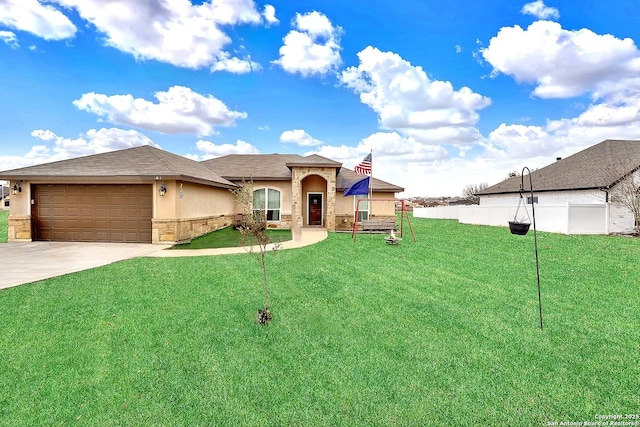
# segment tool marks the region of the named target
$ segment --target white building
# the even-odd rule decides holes
[[[524,218],[526,222],[531,222],[534,208],[537,230],[569,234],[606,234],[615,233],[630,234],[636,232],[640,215],[640,141],[630,140],[607,140],[598,144],[525,175],[512,177],[478,193],[480,205],[470,206],[451,206],[432,208],[414,209],[414,216],[426,218],[441,218],[456,219],[461,223],[484,225],[507,226],[509,221]],[[530,182],[534,188],[532,201]]]
[[[512,177],[478,193],[481,207],[500,206],[517,207],[522,193],[530,214],[531,210],[531,202],[535,202],[535,209],[549,217],[547,221],[542,221],[540,229],[551,231],[563,231],[570,233],[572,209],[574,215],[592,217],[583,219],[589,221],[605,221],[601,230],[608,233],[633,233],[636,222],[627,202],[622,202],[622,198],[631,196],[640,211],[640,195],[637,191],[640,187],[640,141],[632,140],[607,140],[537,170],[531,171],[530,175]],[[552,211],[546,207],[566,208],[557,210],[556,224],[566,223],[568,228],[561,225],[559,230],[553,230],[543,224],[554,220]],[[535,200],[531,201],[530,178],[533,186]]]

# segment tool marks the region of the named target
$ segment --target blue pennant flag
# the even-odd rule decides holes
[[[358,181],[351,185],[348,189],[344,191],[343,196],[345,197],[351,195],[368,195],[369,191],[370,176],[367,177]]]

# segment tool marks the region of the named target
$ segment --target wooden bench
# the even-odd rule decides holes
[[[389,232],[396,229],[396,220],[392,218],[385,219],[375,219],[365,220],[361,222],[363,231],[374,232]]]

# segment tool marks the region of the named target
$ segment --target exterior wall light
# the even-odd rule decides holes
[[[164,183],[161,183],[159,190],[160,197],[165,195],[167,191],[166,187]]]
[[[22,190],[21,186],[17,183],[14,183],[14,186],[12,188],[12,194],[14,195],[18,195]]]

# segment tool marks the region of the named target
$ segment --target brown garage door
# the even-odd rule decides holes
[[[34,240],[57,241],[133,242],[151,243],[152,189],[151,185],[33,185],[32,190],[34,203],[32,207],[32,231]]]

